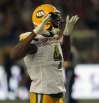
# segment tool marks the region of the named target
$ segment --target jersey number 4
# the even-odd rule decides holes
[[[58,69],[61,69],[62,65],[62,60],[61,62],[62,58],[62,57],[60,53],[59,49],[57,45],[54,46],[54,50],[53,57],[54,61],[60,61],[58,65]]]

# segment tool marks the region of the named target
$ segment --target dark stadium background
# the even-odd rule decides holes
[[[11,75],[11,71],[10,73],[11,68],[13,65],[17,66],[20,70],[21,78],[19,82],[19,86],[21,87],[25,87],[28,91],[29,90],[30,80],[27,74],[24,64],[23,60],[20,61],[16,63],[13,63],[13,61],[11,61],[8,55],[8,53],[18,41],[19,34],[27,31],[31,31],[33,27],[31,19],[31,16],[33,11],[37,6],[41,4],[48,3],[55,5],[62,13],[63,19],[68,14],[72,16],[73,15],[77,14],[80,18],[79,22],[78,23],[75,28],[75,30],[72,35],[72,45],[73,57],[76,59],[72,62],[75,64],[80,64],[78,63],[85,64],[98,64],[99,62],[99,0],[0,0],[0,66],[4,66],[5,71],[6,71],[8,82],[9,82]],[[0,103],[26,103],[29,101],[27,100],[22,101],[18,96],[16,99],[17,100],[8,100],[0,101]],[[71,100],[70,103],[77,103],[75,102],[84,103],[98,103],[99,101],[99,100],[80,100],[74,101],[76,100]],[[72,76],[68,76],[67,79],[68,79],[68,83],[66,86],[69,90],[69,81],[71,77]],[[69,92],[67,89],[66,100],[67,101],[69,101]],[[11,91],[11,89],[8,85],[8,90]],[[69,71],[66,71],[66,73],[69,73]]]

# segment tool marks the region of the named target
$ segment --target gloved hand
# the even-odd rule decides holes
[[[46,22],[47,24],[50,19],[51,15],[52,14],[48,14],[48,16],[43,20],[41,24],[36,27],[33,31],[37,34],[41,34],[43,32],[44,28],[44,27],[46,24]]]
[[[42,21],[43,22],[34,29],[32,30],[37,34],[39,34],[43,32],[44,28],[44,27],[49,20],[50,20],[51,14],[50,14]],[[27,38],[31,33],[32,32],[28,32],[20,34],[19,39],[21,41]]]
[[[67,35],[71,34],[77,21],[79,20],[79,18],[76,14],[74,17],[73,15],[70,19],[70,16],[67,16],[66,18],[66,22],[65,27],[63,33],[63,35]]]

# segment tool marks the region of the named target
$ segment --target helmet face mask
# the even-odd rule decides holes
[[[51,14],[51,18],[52,26],[56,28],[59,28],[59,26],[61,23],[62,18],[60,13],[59,12],[55,12],[53,13],[49,13]]]

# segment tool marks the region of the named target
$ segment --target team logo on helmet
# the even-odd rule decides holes
[[[46,13],[42,10],[39,10],[36,15],[37,18],[42,18],[45,14]]]

